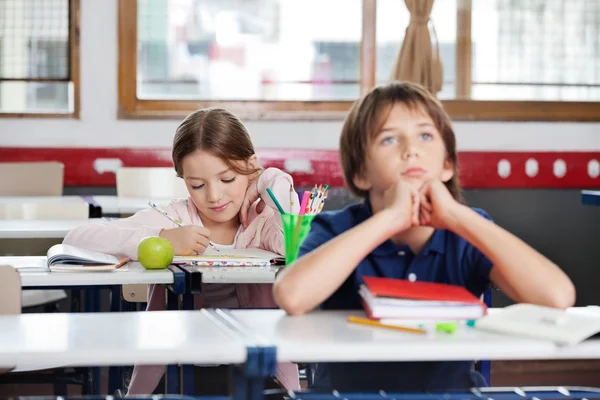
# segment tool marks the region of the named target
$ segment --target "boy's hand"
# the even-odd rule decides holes
[[[444,229],[448,229],[454,215],[454,212],[460,204],[454,199],[444,184],[439,180],[433,180],[425,182],[419,191],[420,198],[419,225],[431,226],[435,228]]]
[[[180,255],[184,256],[200,254],[204,253],[209,244],[210,231],[206,228],[194,225],[188,225],[171,229],[162,229],[159,236],[170,241],[173,246],[175,255]]]
[[[398,181],[385,191],[383,199],[384,204],[384,208],[390,215],[390,227],[392,235],[398,233],[407,229],[414,225],[419,225],[419,216],[420,202],[419,193],[410,183],[400,178]]]

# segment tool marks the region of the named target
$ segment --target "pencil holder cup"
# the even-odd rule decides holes
[[[298,256],[299,249],[302,243],[310,231],[311,224],[316,215],[307,215],[287,214],[281,214],[283,226],[285,242],[286,258],[286,265],[290,265]]]

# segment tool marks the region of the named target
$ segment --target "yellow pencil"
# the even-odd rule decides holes
[[[418,328],[401,326],[384,324],[377,321],[366,318],[359,317],[355,316],[348,316],[348,322],[360,324],[373,326],[383,328],[398,330],[407,332],[423,334],[427,333],[427,331],[423,329]]]

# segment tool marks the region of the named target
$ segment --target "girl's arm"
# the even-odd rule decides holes
[[[281,216],[279,211],[266,189],[270,188],[272,192],[286,213],[298,214],[299,210],[299,201],[298,196],[293,187],[293,181],[290,175],[275,168],[267,168],[260,176],[257,183],[257,192],[264,204],[270,207],[274,210],[275,214],[267,220],[261,234],[261,241],[265,249],[281,255],[285,255],[285,241]],[[290,185],[293,189],[290,193]]]
[[[266,188],[270,188],[272,192],[286,213],[292,213],[297,214],[300,208],[298,196],[294,189],[291,193],[290,192],[290,185],[293,190],[293,180],[290,175],[276,168],[268,168],[262,172],[258,179],[257,188],[259,194],[262,200],[269,206],[278,211],[278,209],[273,201],[267,192]],[[293,205],[291,205],[290,198],[290,194],[292,199]]]
[[[484,218],[471,209],[456,202],[441,181],[433,181],[426,184],[421,191],[424,197],[421,202],[422,222],[438,228],[443,228],[453,231],[473,245],[491,261],[493,265],[490,275],[491,281],[514,300],[518,302],[530,303],[559,308],[568,308],[575,303],[575,288],[566,274],[557,266],[513,234]]]
[[[62,242],[66,244],[94,251],[116,255],[123,255],[134,260],[137,259],[137,248],[140,241],[147,236],[158,236],[162,229],[168,229],[178,227],[162,215],[151,209],[145,209],[128,218],[116,221],[93,223],[82,225],[70,231]],[[176,217],[175,211],[169,207],[165,207],[165,211]]]

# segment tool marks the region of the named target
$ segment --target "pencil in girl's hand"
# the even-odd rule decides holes
[[[152,202],[151,201],[147,203],[150,207],[164,216],[172,222],[181,227],[183,225],[182,221],[171,216],[165,211]]]
[[[290,212],[292,212],[294,204],[294,194],[293,185],[290,185],[289,199],[290,205]]]
[[[282,214],[286,214],[279,202],[274,195],[270,188],[267,188],[267,192],[273,201],[280,212]]]
[[[151,208],[158,212],[174,223],[180,227],[184,225],[182,221],[173,217],[161,208],[159,207],[151,201],[147,203]],[[211,242],[213,241],[209,241],[209,246],[215,250],[215,251],[219,252],[218,248]]]

